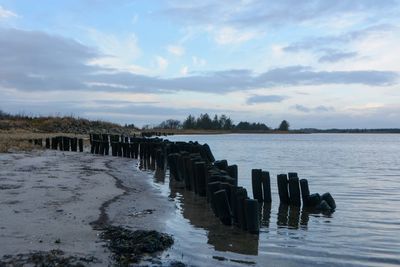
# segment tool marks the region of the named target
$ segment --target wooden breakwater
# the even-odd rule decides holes
[[[271,191],[271,181],[269,172],[261,169],[253,169],[251,175],[253,198],[249,196],[246,188],[238,185],[238,166],[234,164],[229,165],[227,160],[215,160],[210,147],[206,144],[202,145],[196,142],[172,142],[158,138],[151,138],[131,136],[102,134],[90,134],[90,152],[99,155],[131,158],[140,160],[145,168],[154,170],[159,169],[169,169],[170,179],[182,184],[186,190],[192,191],[209,203],[210,208],[224,225],[235,225],[240,228],[251,233],[258,233],[260,228],[260,212],[263,202],[269,205],[273,202]],[[277,175],[277,182],[280,207],[302,207],[310,210],[332,212],[336,207],[335,201],[329,192],[321,195],[317,193],[311,194],[307,179],[299,179],[298,174],[294,172]],[[46,138],[45,147],[65,151],[83,151],[83,139],[59,136],[51,138]],[[42,145],[42,139],[35,139],[35,144]]]
[[[34,146],[44,147],[47,149],[59,150],[62,151],[83,152],[83,140],[82,138],[63,136],[57,136],[55,137],[40,138],[34,139],[28,139],[29,143],[36,145]]]
[[[202,146],[195,142],[191,143],[176,142],[169,144],[170,148],[166,150],[167,158],[170,174],[170,178],[178,181],[184,183],[186,190],[191,190],[196,194],[203,197],[210,203],[210,207],[214,213],[221,221],[224,225],[235,225],[252,233],[258,233],[260,226],[260,210],[264,201],[268,206],[272,202],[270,173],[261,169],[252,169],[252,183],[253,199],[248,194],[247,189],[238,185],[238,169],[237,165],[229,165],[227,160],[215,160],[208,145]],[[297,173],[277,174],[277,180],[280,204],[281,207],[288,206],[299,207],[303,204],[303,208],[314,211],[331,212],[337,207],[333,198],[328,192],[322,195],[316,194],[310,194],[307,179],[299,179]]]

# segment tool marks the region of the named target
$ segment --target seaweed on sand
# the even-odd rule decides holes
[[[36,252],[24,254],[10,255],[5,255],[0,261],[0,266],[12,267],[17,266],[46,266],[53,267],[51,266],[66,267],[82,267],[87,266],[91,263],[98,261],[95,257],[86,257],[66,256],[64,252],[60,250],[52,250],[47,252]]]
[[[127,265],[131,263],[136,263],[140,261],[144,255],[162,251],[170,247],[174,242],[172,237],[164,233],[160,233],[156,231],[150,231],[140,230],[132,231],[119,226],[105,226],[100,236],[103,239],[107,241],[107,246],[113,254],[115,260],[120,264]]]

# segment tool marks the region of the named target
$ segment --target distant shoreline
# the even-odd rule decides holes
[[[306,129],[283,131],[277,131],[273,130],[265,131],[236,130],[214,130],[192,129],[188,130],[166,129],[152,129],[150,130],[142,130],[143,133],[160,133],[163,135],[201,135],[234,134],[400,134],[400,129],[339,129],[317,130],[319,129],[312,130]]]

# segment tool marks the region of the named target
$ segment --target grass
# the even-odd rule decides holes
[[[84,135],[80,134],[77,135],[68,133],[40,133],[32,132],[24,130],[7,130],[9,131],[0,130],[0,153],[5,153],[10,152],[14,150],[21,151],[30,151],[34,149],[39,149],[41,148],[30,143],[29,142],[30,139],[38,139],[42,138],[44,145],[45,138],[49,137],[60,136],[65,136],[82,138],[88,142],[88,135]]]

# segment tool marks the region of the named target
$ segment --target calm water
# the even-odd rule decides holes
[[[179,259],[197,266],[231,265],[283,266],[400,266],[400,135],[324,134],[296,135],[224,135],[174,136],[167,138],[173,141],[196,141],[209,144],[216,159],[227,159],[230,164],[237,164],[239,168],[239,184],[247,188],[251,197],[251,168],[261,168],[270,172],[273,203],[262,208],[262,227],[259,235],[248,234],[236,228],[221,225],[211,212],[204,199],[170,184],[168,179],[155,183],[178,207],[175,215],[167,221],[167,231],[175,236],[176,242],[172,250],[168,251],[170,257]],[[279,207],[279,201],[276,183],[276,174],[298,171],[300,178],[308,178],[311,193],[331,192],[336,201],[337,209],[332,215],[308,214],[300,209]]]

